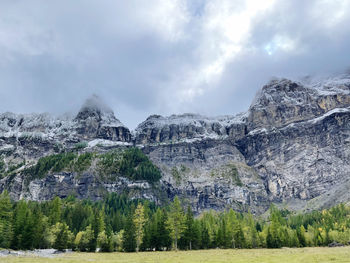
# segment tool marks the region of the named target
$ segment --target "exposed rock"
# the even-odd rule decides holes
[[[319,209],[350,200],[348,188],[350,184],[349,172],[350,168],[350,79],[346,74],[321,81],[295,81],[283,79],[272,81],[261,89],[247,112],[234,116],[209,117],[193,114],[174,115],[167,117],[152,115],[137,127],[133,137],[130,132],[114,115],[113,111],[102,103],[98,97],[94,96],[85,103],[75,118],[65,117],[56,118],[46,114],[19,115],[11,113],[0,114],[0,154],[3,161],[4,178],[0,179],[0,191],[7,189],[14,199],[48,200],[57,195],[65,197],[72,193],[81,198],[99,199],[107,192],[120,192],[127,191],[132,198],[144,198],[160,203],[179,194],[197,212],[210,208],[219,210],[231,207],[240,211],[250,210],[256,213],[263,213],[271,202],[287,205],[288,208],[307,211],[313,208]],[[81,174],[70,172],[48,174],[45,178],[28,181],[21,172],[24,168],[36,163],[40,157],[64,150],[73,150],[79,141],[87,144],[80,151],[106,152],[110,150],[134,146],[140,147],[162,171],[162,179],[157,183],[152,185],[144,181],[132,181],[123,177],[113,178],[100,178],[93,166]]]
[[[148,118],[136,128],[136,144],[168,143],[175,142],[193,142],[194,140],[213,139],[224,139],[228,137],[240,138],[240,137],[244,136],[245,130],[244,119],[245,121],[245,115],[241,114],[234,117],[232,116],[224,116],[213,118],[211,118],[195,114],[185,114],[181,115],[172,115],[169,117],[163,117],[159,115],[153,115]]]
[[[98,138],[115,141],[131,142],[131,136],[130,132],[114,115],[113,111],[107,106],[103,102],[98,96],[94,95],[86,101],[73,121],[77,121],[76,129],[78,134],[82,136],[86,140],[93,138]]]
[[[306,84],[285,79],[271,81],[258,92],[249,110],[248,121],[247,125],[250,131],[257,128],[280,127],[292,123],[317,117],[333,109],[350,106],[350,79],[347,75],[342,78],[335,78],[322,82]]]
[[[335,241],[331,242],[329,245],[328,243],[328,247],[343,247],[344,245],[344,244],[336,242],[337,241]]]

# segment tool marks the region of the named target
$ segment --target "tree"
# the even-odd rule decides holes
[[[84,251],[95,252],[96,250],[96,242],[94,242],[94,232],[92,229],[91,225],[88,225],[85,230],[86,231],[82,231],[78,232],[75,238],[74,243],[75,249],[77,249],[80,251]]]
[[[0,195],[0,247],[5,248],[9,248],[11,244],[13,234],[12,227],[12,218],[13,214],[12,210],[12,206],[9,195],[8,194],[6,190],[5,192]]]
[[[162,250],[165,248],[169,248],[171,244],[171,240],[169,231],[166,224],[168,217],[166,212],[164,209],[158,208],[154,214],[150,223],[151,223],[150,232],[151,230],[150,236],[151,234],[150,241],[150,248],[155,248],[157,251]]]
[[[34,241],[34,220],[32,212],[28,206],[27,202],[21,199],[16,205],[14,212],[14,237],[12,241],[12,247],[15,249],[32,249]]]
[[[206,249],[210,247],[210,237],[208,229],[203,221],[201,221],[201,247],[202,249]]]
[[[58,222],[53,228],[52,233],[53,231],[54,239],[53,248],[58,249],[56,250],[62,251],[70,246],[72,237],[72,233],[70,232],[68,227],[66,223],[62,223]]]
[[[185,220],[185,229],[182,237],[180,240],[180,241],[182,244],[182,246],[190,250],[192,250],[192,249],[194,245],[196,246],[199,238],[199,234],[198,229],[196,226],[194,218],[193,213],[190,206],[188,206],[186,215]]]
[[[113,251],[122,251],[123,245],[123,240],[124,230],[120,230],[120,232],[112,234],[111,238],[112,250]]]
[[[266,244],[268,248],[278,248],[282,247],[282,243],[281,238],[279,234],[278,227],[277,223],[272,222],[270,226],[268,226],[268,231],[266,239]]]
[[[177,196],[176,196],[170,208],[169,216],[167,222],[167,226],[170,232],[170,235],[173,241],[175,251],[176,249],[177,251],[177,245],[178,241],[181,236],[181,235],[185,229],[185,218],[183,210],[181,206],[181,204]]]
[[[270,210],[270,217],[269,217],[271,222],[269,226],[268,227],[268,231],[266,239],[266,244],[268,248],[278,248],[282,247],[283,241],[281,233],[281,225],[285,223],[285,221],[283,218],[281,213],[275,206],[271,205]],[[288,239],[286,236],[284,239]]]
[[[113,251],[113,245],[110,239],[106,234],[105,231],[103,231],[99,233],[97,239],[97,244],[100,249],[101,252],[109,252]]]
[[[144,206],[140,203],[139,203],[134,213],[133,220],[133,221],[135,228],[136,246],[136,252],[138,252],[144,235],[144,225],[146,221],[145,215],[144,212]]]
[[[136,248],[135,228],[133,221],[133,215],[131,211],[126,221],[126,224],[124,230],[123,239],[123,243],[122,241],[124,251],[129,252],[134,252]]]
[[[61,217],[62,210],[61,212],[62,207],[62,203],[60,198],[59,197],[55,197],[50,203],[50,208],[49,221],[50,225],[53,225],[60,221]]]
[[[233,238],[234,242],[234,247],[237,248],[244,248],[245,246],[245,239],[243,231],[240,223],[239,223],[235,225],[234,230]]]

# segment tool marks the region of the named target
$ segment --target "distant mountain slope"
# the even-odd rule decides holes
[[[53,117],[48,114],[23,114],[4,113],[0,115],[0,172],[2,176],[0,183],[0,191],[7,189],[15,199],[47,200],[56,195],[63,196],[74,194],[81,198],[100,199],[106,191],[127,192],[131,198],[138,197],[149,199],[161,203],[178,195],[198,212],[211,208],[219,210],[229,207],[239,210],[251,210],[257,213],[263,213],[272,201],[296,209],[321,208],[350,200],[350,196],[345,194],[350,177],[350,80],[347,74],[320,81],[295,81],[284,79],[272,80],[260,90],[247,112],[234,116],[209,117],[193,114],[174,115],[167,117],[152,115],[131,132],[115,116],[112,110],[96,96],[90,97],[75,117]],[[122,152],[129,147],[139,147],[161,171],[162,177],[159,182],[136,181],[120,172],[115,176],[109,176],[111,172],[106,167],[102,177],[97,156],[116,150]],[[78,156],[94,152],[95,160],[78,172],[68,167],[59,172],[50,170],[41,178],[30,178],[24,173],[28,168],[36,164],[41,157],[72,151]]]

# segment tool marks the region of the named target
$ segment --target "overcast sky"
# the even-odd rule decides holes
[[[257,90],[272,77],[301,77],[307,75],[339,72],[350,67],[350,0],[174,0],[0,0],[0,112],[11,111],[19,113],[42,112],[63,113],[67,111],[76,111],[87,97],[94,93],[102,97],[124,124],[133,129],[150,114],[169,115],[175,113],[193,112],[208,115],[234,114],[247,110]]]

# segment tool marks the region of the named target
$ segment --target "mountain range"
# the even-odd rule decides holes
[[[196,114],[171,115],[167,117],[152,114],[132,132],[116,118],[113,111],[95,95],[88,99],[74,117],[67,116],[55,117],[49,114],[16,114],[7,112],[0,114],[0,192],[7,190],[13,199],[48,200],[55,196],[66,197],[71,194],[81,198],[100,199],[108,192],[127,193],[130,198],[144,198],[161,204],[178,196],[191,206],[196,213],[209,209],[221,210],[231,207],[238,211],[251,211],[258,214],[264,213],[272,203],[292,210],[305,211],[329,207],[338,203],[350,201],[350,97],[350,75],[344,74],[320,80],[306,79],[300,80],[274,79],[261,88],[247,111],[233,116],[208,117]],[[138,147],[161,171],[161,179],[157,182],[131,179],[121,174],[111,177],[108,171],[102,171],[97,157],[112,152],[122,152],[131,147]],[[69,167],[45,170],[44,177],[28,176],[28,169],[38,164],[41,158],[65,152],[74,152],[78,156],[84,153],[94,153],[88,164],[78,171]]]

